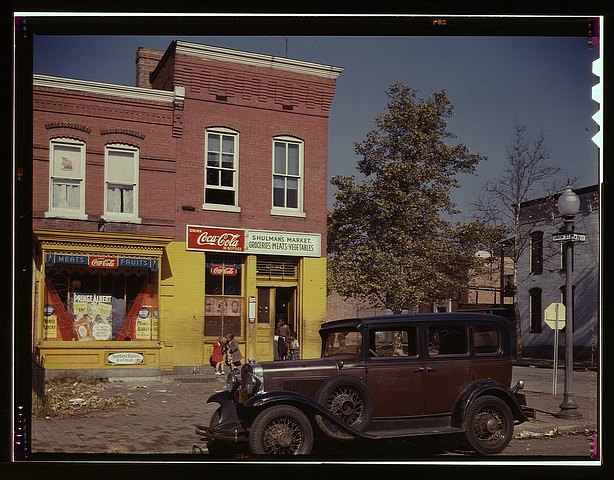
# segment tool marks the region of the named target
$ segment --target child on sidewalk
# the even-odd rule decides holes
[[[212,354],[210,359],[210,363],[215,369],[215,375],[224,375],[224,355],[223,351],[226,343],[226,339],[224,337],[220,337],[219,339],[213,342],[213,347]]]
[[[292,332],[290,336],[290,348],[289,359],[292,360],[297,360],[300,358],[299,347],[300,347],[296,332]]]

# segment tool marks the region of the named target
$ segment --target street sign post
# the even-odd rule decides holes
[[[545,321],[548,326],[554,330],[554,354],[553,377],[553,394],[556,395],[557,385],[558,359],[559,330],[565,327],[566,319],[566,314],[565,305],[561,303],[552,303],[545,309]]]

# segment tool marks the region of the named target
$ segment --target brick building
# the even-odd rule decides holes
[[[552,234],[558,233],[564,223],[557,209],[557,198],[537,198],[521,204],[521,220],[530,238],[529,247],[523,250],[518,262],[518,305],[520,313],[523,357],[553,359],[554,332],[545,322],[544,310],[552,303],[563,303],[568,307],[565,297],[566,269],[562,244],[552,241]],[[580,199],[580,211],[575,217],[575,231],[586,234],[586,241],[573,246],[573,266],[574,359],[595,366],[597,362],[600,324],[599,311],[600,300],[599,293],[600,224],[599,193],[595,185],[574,190]],[[559,358],[564,359],[564,332],[559,337]]]
[[[49,373],[142,375],[207,366],[212,342],[223,334],[234,333],[245,359],[272,360],[275,322],[283,318],[299,335],[303,357],[319,356],[318,328],[326,313],[326,218],[328,114],[341,68],[178,41],[164,51],[140,48],[136,56],[136,87],[131,87],[40,75],[34,76],[33,221],[35,274],[33,280],[33,348],[40,352]]]

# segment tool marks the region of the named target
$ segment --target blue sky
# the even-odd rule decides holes
[[[503,167],[506,147],[511,141],[515,122],[526,125],[531,133],[544,132],[554,163],[562,167],[569,177],[577,177],[574,188],[598,183],[599,162],[598,149],[591,139],[599,129],[592,118],[598,107],[591,97],[591,87],[599,80],[592,73],[592,62],[598,57],[598,48],[589,49],[587,37],[516,37],[360,36],[128,36],[88,36],[36,35],[34,41],[34,72],[51,75],[125,85],[135,85],[135,54],[139,46],[165,50],[175,39],[278,56],[286,56],[290,58],[343,67],[330,113],[329,142],[329,175],[357,173],[354,143],[362,141],[369,130],[374,129],[374,117],[386,109],[386,88],[395,82],[406,83],[417,89],[419,96],[424,98],[441,89],[446,91],[455,108],[455,117],[450,120],[449,129],[457,135],[456,141],[468,145],[471,151],[489,158],[478,166],[478,176],[460,176],[461,188],[453,191],[453,199],[467,217],[476,191],[489,179],[496,178]],[[329,186],[329,207],[332,207],[332,186]]]

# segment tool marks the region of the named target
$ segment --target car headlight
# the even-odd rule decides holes
[[[226,388],[229,393],[231,393],[237,388],[240,386],[240,380],[239,376],[232,372],[227,376]]]
[[[261,381],[252,373],[248,373],[244,378],[244,382],[243,385],[248,395],[252,395],[258,392],[261,385]]]

